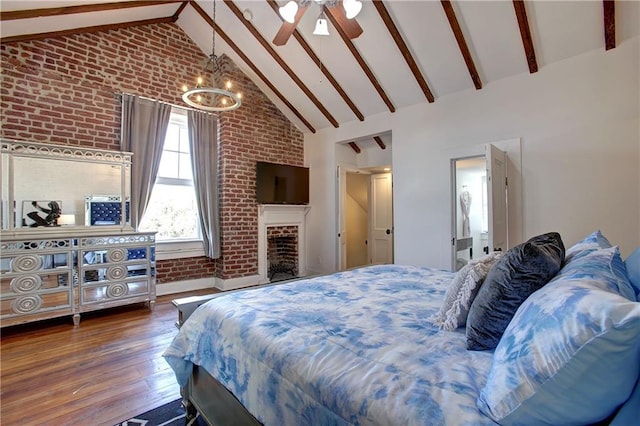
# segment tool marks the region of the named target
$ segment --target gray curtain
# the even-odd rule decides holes
[[[221,253],[220,246],[218,192],[218,140],[217,135],[218,131],[217,116],[189,109],[188,118],[189,140],[191,152],[194,185],[204,243],[205,255],[213,259],[219,258]]]
[[[147,99],[142,99],[136,95],[122,94],[121,150],[133,152],[131,175],[131,226],[137,230],[148,204],[158,171],[164,143],[170,118],[171,106],[167,104]]]

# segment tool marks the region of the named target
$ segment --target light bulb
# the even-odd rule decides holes
[[[314,35],[324,35],[328,36],[329,35],[328,28],[328,24],[323,12],[322,12],[316,22],[316,24],[315,28],[313,32]]]
[[[231,89],[232,85],[232,84],[229,80],[228,82],[227,80],[226,85],[227,90]]]
[[[286,5],[279,8],[279,14],[286,22],[290,23],[294,23],[296,14],[298,10],[298,5],[295,1],[291,0]]]
[[[227,99],[225,98],[222,99],[222,104],[226,106],[227,102]]]
[[[184,92],[188,91],[188,87],[185,83],[182,87],[183,92]]]
[[[345,10],[345,15],[347,19],[352,19],[356,17],[358,15],[362,8],[362,4],[360,1],[356,0],[343,0],[343,7]]]
[[[235,95],[239,98],[237,99],[241,99],[242,98],[242,94],[239,92]]]
[[[202,97],[201,95],[197,95],[196,99],[199,103],[200,102],[202,101]]]
[[[197,81],[198,85],[201,85],[203,82],[203,78],[200,76],[198,76]]]

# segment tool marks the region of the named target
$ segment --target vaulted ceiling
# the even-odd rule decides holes
[[[594,49],[610,49],[639,34],[640,3],[636,1],[591,0],[575,1],[500,1],[364,0],[362,11],[355,19],[363,30],[359,38],[349,39],[328,13],[330,36],[312,35],[321,8],[312,1],[286,45],[277,46],[272,42],[283,22],[276,9],[285,4],[286,0],[216,0],[216,54],[229,56],[303,132],[314,132],[325,127],[336,127],[354,120],[365,120],[372,115],[426,102],[431,103],[454,92],[480,90],[496,81],[518,74],[539,72],[551,64]],[[3,42],[110,29],[161,22],[176,22],[207,55],[211,52],[213,4],[211,0],[184,1],[44,0],[3,0],[0,4],[2,24],[0,34]]]

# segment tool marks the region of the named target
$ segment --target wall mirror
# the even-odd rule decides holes
[[[132,153],[58,145],[7,140],[3,139],[1,143],[1,159],[2,171],[0,175],[2,192],[1,217],[2,232],[44,232],[67,231],[71,226],[76,231],[86,229],[94,232],[97,228],[112,231],[116,229],[130,229],[129,210],[131,162]]]

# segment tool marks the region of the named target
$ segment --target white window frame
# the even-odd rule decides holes
[[[200,238],[194,239],[177,239],[170,241],[156,241],[156,260],[166,260],[205,256],[204,245],[199,222],[198,224]],[[162,178],[160,177],[155,181],[161,183],[179,185],[187,185],[183,179]],[[187,123],[187,110],[185,109],[173,106],[170,114],[182,115]]]

